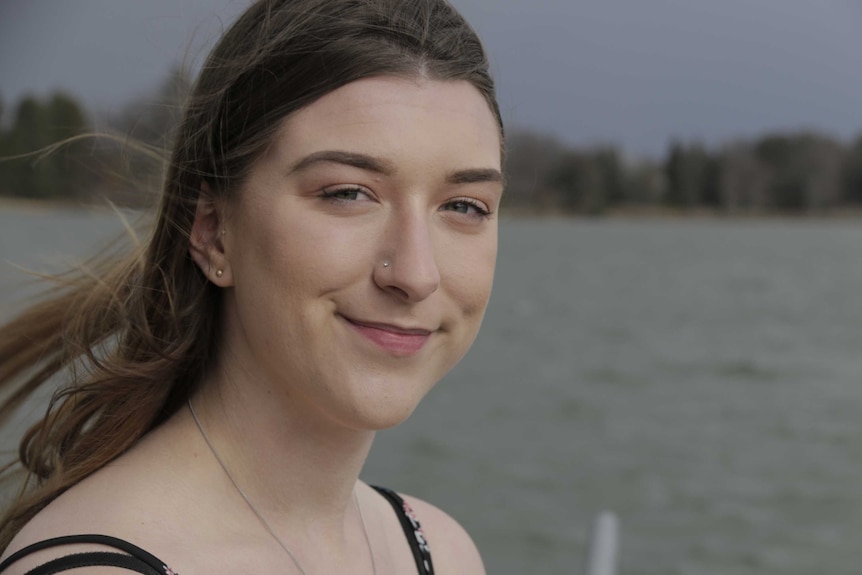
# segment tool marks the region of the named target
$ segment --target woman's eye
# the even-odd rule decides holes
[[[371,199],[369,193],[361,188],[353,186],[347,187],[339,187],[327,188],[323,190],[321,196],[325,199],[329,199],[348,202],[357,201],[367,201]]]
[[[444,206],[444,210],[451,211],[461,214],[470,215],[475,215],[481,217],[486,217],[491,215],[491,212],[481,204],[472,200],[460,199],[449,202]]]

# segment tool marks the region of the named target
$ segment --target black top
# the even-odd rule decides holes
[[[11,555],[0,564],[0,573],[20,559],[31,554],[47,548],[76,544],[99,544],[118,550],[76,553],[51,560],[28,571],[26,575],[49,575],[78,568],[92,566],[112,566],[147,575],[179,575],[168,567],[165,563],[146,551],[124,540],[104,535],[75,535],[48,539],[28,546]],[[430,550],[419,523],[409,505],[394,491],[381,487],[371,486],[377,491],[391,504],[399,520],[413,554],[419,575],[433,575],[433,566],[431,561]]]

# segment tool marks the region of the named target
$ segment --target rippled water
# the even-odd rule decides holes
[[[492,302],[479,338],[470,354],[430,395],[406,424],[381,434],[365,470],[366,479],[423,497],[451,512],[474,535],[491,574],[582,573],[589,525],[599,509],[614,509],[622,525],[622,575],[852,574],[862,568],[862,222],[746,221],[653,221],[507,220],[501,225],[501,254]],[[111,215],[7,212],[0,212],[0,258],[41,262],[58,243],[72,253],[120,228]],[[9,295],[15,282],[6,269],[0,274],[0,287]]]

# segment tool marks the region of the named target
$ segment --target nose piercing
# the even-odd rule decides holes
[[[383,262],[383,267],[386,268],[390,267],[390,262],[386,261]]]

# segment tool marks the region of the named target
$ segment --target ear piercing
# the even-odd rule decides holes
[[[390,267],[390,262],[388,261],[384,261],[383,263],[383,267],[386,268]]]

